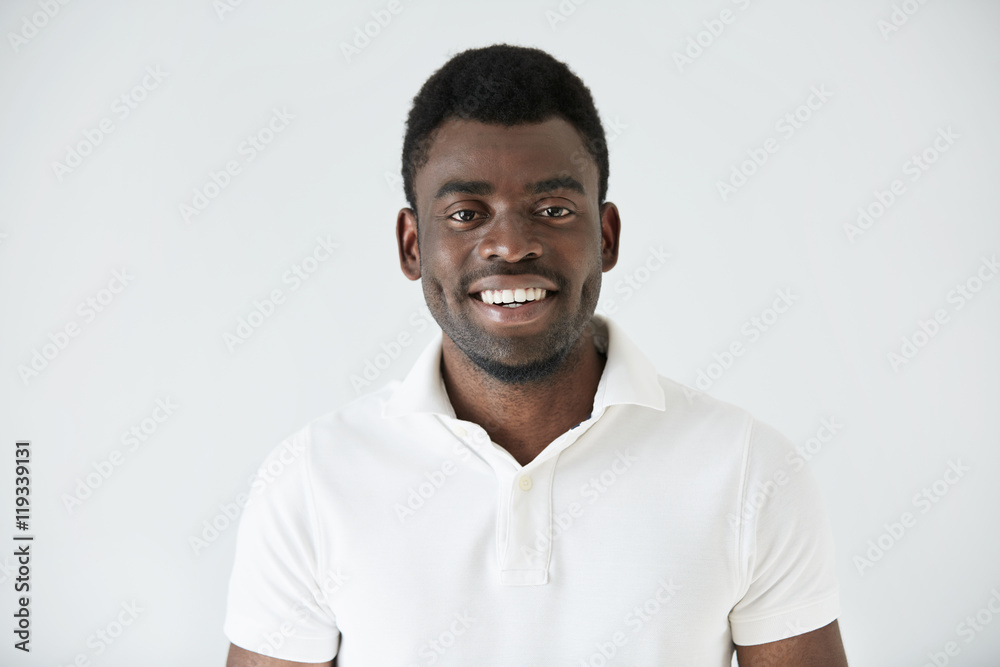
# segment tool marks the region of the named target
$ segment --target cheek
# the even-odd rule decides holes
[[[586,277],[592,274],[595,269],[599,272],[603,264],[601,253],[601,240],[599,236],[588,236],[580,238],[565,247],[560,256],[560,265],[573,268],[569,269],[575,272],[580,276]]]
[[[445,293],[450,297],[461,287],[461,279],[465,275],[464,262],[466,255],[452,247],[444,247],[440,244],[435,244],[428,239],[424,241],[427,248],[435,248],[433,252],[421,253],[421,270],[426,283],[434,285],[436,289]]]

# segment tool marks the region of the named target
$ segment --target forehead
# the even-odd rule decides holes
[[[438,184],[455,179],[484,181],[494,184],[500,191],[507,187],[522,189],[525,184],[563,174],[574,176],[596,197],[598,174],[597,166],[576,129],[565,119],[554,117],[539,123],[505,126],[460,119],[448,120],[433,133],[426,163],[417,170],[415,181],[418,199],[423,200]]]

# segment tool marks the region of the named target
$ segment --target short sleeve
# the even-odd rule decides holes
[[[744,594],[729,613],[733,642],[738,645],[754,645],[776,641],[820,628],[836,620],[839,614],[839,586],[836,578],[835,553],[832,532],[818,484],[804,459],[800,457],[787,439],[771,426],[752,419],[747,444],[746,470],[739,517],[739,540]]]
[[[238,527],[235,558],[229,585],[224,633],[233,644],[250,651],[285,660],[301,662],[323,662],[331,660],[338,652],[340,633],[318,583],[317,524],[309,477],[308,432],[302,432],[286,440],[271,452],[257,472]]]

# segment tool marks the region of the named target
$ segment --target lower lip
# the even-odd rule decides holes
[[[540,317],[550,309],[551,302],[558,294],[551,294],[540,300],[523,302],[521,306],[513,308],[486,303],[477,296],[470,296],[474,303],[476,309],[491,321],[499,324],[510,325],[526,324]]]

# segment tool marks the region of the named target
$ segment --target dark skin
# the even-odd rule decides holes
[[[402,272],[411,280],[422,279],[428,305],[444,330],[441,373],[457,418],[482,425],[493,441],[504,447],[524,466],[552,441],[588,417],[604,365],[587,328],[560,330],[558,343],[543,335],[562,321],[575,320],[585,326],[593,312],[602,274],[617,263],[620,219],[614,203],[597,204],[598,170],[593,160],[572,160],[585,149],[577,131],[564,120],[554,118],[539,124],[506,127],[459,120],[447,121],[435,134],[428,161],[417,173],[414,186],[421,225],[412,209],[404,208],[397,217],[397,236]],[[468,292],[469,277],[508,271],[554,276],[560,287],[544,314],[526,323],[498,324],[480,316]],[[521,384],[504,383],[485,372],[457,346],[447,321],[449,312],[468,316],[470,333],[478,340],[486,335],[502,341],[480,353],[512,365],[541,360],[560,344],[570,348],[561,366],[545,378]],[[441,197],[435,196],[445,184],[457,181],[483,184],[487,187],[461,187]],[[587,285],[595,302],[589,305],[584,294]],[[569,181],[557,183],[567,176],[580,186],[580,192]],[[539,193],[537,184],[552,185]]]
[[[478,424],[521,465],[528,465],[548,444],[588,417],[606,360],[598,353],[586,325],[595,309],[601,274],[616,266],[619,248],[620,218],[615,204],[597,202],[599,172],[580,138],[573,126],[558,117],[539,123],[505,127],[463,120],[447,120],[434,134],[427,162],[418,169],[414,183],[417,211],[406,207],[398,213],[396,230],[401,269],[408,279],[421,281],[428,306],[443,330],[442,377],[457,418]],[[784,640],[753,646],[735,647],[740,667],[847,667],[837,620],[824,627]],[[490,288],[499,275],[513,282],[540,275],[555,294],[518,321],[511,313],[476,302],[474,291]],[[227,667],[293,667],[307,664],[280,661],[231,646]],[[522,382],[501,380],[484,367],[538,368],[559,351],[563,353],[553,367]]]

